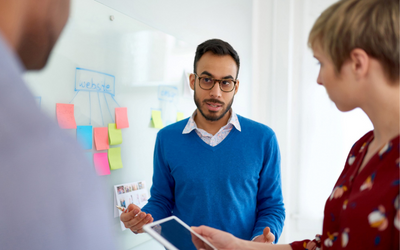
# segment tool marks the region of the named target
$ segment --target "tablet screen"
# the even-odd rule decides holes
[[[193,243],[192,240],[192,236],[190,231],[174,219],[173,219],[166,221],[158,225],[152,226],[152,229],[162,236],[164,238],[178,249],[187,250],[196,250],[196,248]]]

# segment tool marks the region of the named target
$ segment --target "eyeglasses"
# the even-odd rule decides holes
[[[228,79],[216,79],[209,77],[199,77],[195,72],[194,74],[197,78],[198,76],[199,82],[200,89],[201,88],[205,90],[211,90],[217,82],[219,82],[219,86],[222,92],[231,92],[234,88],[237,81],[238,80]]]

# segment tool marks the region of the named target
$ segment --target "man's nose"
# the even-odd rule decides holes
[[[210,95],[214,97],[219,97],[217,98],[221,97],[221,92],[222,92],[220,88],[220,80],[216,80],[214,85],[212,89],[210,91]]]

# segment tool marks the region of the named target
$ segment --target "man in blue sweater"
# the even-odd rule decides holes
[[[135,233],[141,233],[144,224],[173,215],[177,216],[190,226],[206,225],[229,232],[239,238],[269,243],[276,242],[281,234],[285,215],[281,186],[279,147],[274,133],[269,127],[235,114],[231,107],[239,86],[238,74],[240,63],[238,53],[227,43],[218,39],[213,39],[204,42],[197,47],[194,64],[194,73],[190,75],[190,85],[194,92],[194,98],[197,108],[191,117],[166,127],[158,132],[154,155],[154,172],[150,198],[148,203],[142,210],[133,204],[128,207],[130,212],[121,214],[121,221]]]

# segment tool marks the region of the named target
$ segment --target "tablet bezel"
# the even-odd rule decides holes
[[[206,243],[211,247],[216,250],[218,249],[216,248],[205,239],[201,236],[195,232],[186,224],[178,218],[175,216],[171,216],[151,223],[143,226],[143,230],[149,234],[169,250],[180,250],[174,246],[168,241],[158,233],[152,229],[153,226],[158,225],[170,220],[175,220],[183,226],[193,234],[195,235]]]

